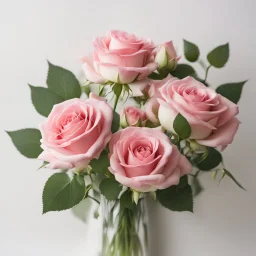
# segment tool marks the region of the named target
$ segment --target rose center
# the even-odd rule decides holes
[[[142,160],[140,159],[146,158],[152,154],[152,149],[148,146],[139,146],[134,150],[134,154],[138,159]]]
[[[57,136],[56,138],[60,140],[64,138],[65,136],[65,134],[70,134],[74,133],[78,130],[80,126],[79,125],[80,121],[82,121],[83,120],[88,122],[88,116],[87,118],[83,112],[76,113],[78,112],[74,112],[69,115],[66,116],[60,123],[59,130],[58,128]]]

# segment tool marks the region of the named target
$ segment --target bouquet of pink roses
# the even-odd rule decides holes
[[[103,240],[102,255],[110,255],[132,256],[147,255],[147,231],[145,198],[150,196],[172,211],[193,211],[193,197],[203,190],[198,177],[204,173],[212,173],[214,179],[222,180],[226,175],[233,180],[239,187],[243,188],[224,165],[221,153],[233,140],[240,123],[237,118],[238,110],[238,103],[245,82],[221,84],[216,90],[210,88],[207,78],[210,68],[222,68],[229,59],[229,44],[221,45],[207,54],[207,65],[200,58],[199,48],[191,42],[184,40],[184,55],[188,62],[198,62],[205,71],[205,78],[200,78],[194,68],[187,64],[178,64],[180,58],[176,53],[172,41],[156,46],[151,40],[140,38],[132,34],[114,30],[106,36],[96,38],[93,42],[93,54],[82,58],[82,66],[87,81],[80,83],[71,71],[49,63],[49,69],[46,83],[48,87],[35,87],[30,85],[32,102],[38,113],[46,117],[45,121],[40,125],[40,129],[25,129],[8,132],[14,144],[21,154],[29,158],[37,158],[44,161],[41,168],[46,167],[55,171],[46,183],[43,192],[43,214],[52,211],[59,211],[72,208],[83,200],[93,200],[99,203],[103,210]]]

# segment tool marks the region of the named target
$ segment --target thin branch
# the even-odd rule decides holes
[[[206,82],[208,75],[209,70],[211,67],[211,65],[207,67],[205,76],[204,83]]]
[[[87,195],[87,197],[93,200],[100,205],[100,201],[93,197],[89,195]]]

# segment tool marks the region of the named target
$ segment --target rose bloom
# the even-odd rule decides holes
[[[132,106],[128,106],[121,111],[120,116],[121,121],[120,123],[123,128],[129,126],[145,126],[146,120],[147,122],[147,117],[146,113],[142,110],[138,108]]]
[[[128,84],[132,82],[136,79],[140,80],[148,76],[153,71],[157,69],[157,64],[154,60],[154,55],[153,51],[155,47],[151,40],[146,40],[142,38],[139,38],[132,34],[116,30],[111,30],[107,36],[97,38],[93,41],[94,51],[93,55],[82,58],[84,71],[87,79],[92,82],[101,84],[109,81],[122,84]]]
[[[54,106],[49,116],[44,123],[39,126],[42,134],[41,146],[44,150],[39,156],[38,158],[50,163],[50,168],[55,169],[69,169],[75,167],[79,169],[86,167],[90,160],[94,158],[98,158],[102,150],[105,148],[111,137],[111,127],[113,116],[112,108],[106,103],[105,99],[98,97],[91,93],[89,99],[74,99],[68,100]]]
[[[179,151],[176,146],[171,144],[168,137],[160,130],[156,129],[142,127],[129,127],[114,133],[109,143],[110,151],[110,172],[114,174],[117,181],[126,186],[141,192],[155,191],[157,189],[164,189],[170,186],[178,184],[180,177],[190,172],[192,167],[190,163]]]
[[[195,140],[200,144],[212,147],[222,146],[222,148],[232,143],[234,136],[238,130],[239,122],[235,116],[238,114],[238,106],[206,86],[200,82],[191,77],[187,77],[181,80],[169,81],[164,84],[160,90],[162,99],[158,99],[160,104],[159,113],[159,119],[162,126],[168,130],[174,132],[173,123],[178,113],[184,116],[190,124],[192,132],[190,138]]]
[[[157,99],[160,98],[162,98],[161,94],[159,90],[167,81],[174,81],[178,79],[174,77],[173,77],[169,74],[165,79],[161,80],[150,80],[149,83],[148,89],[146,89],[146,92],[149,98],[144,107],[145,107],[145,111],[147,115],[147,117],[153,124],[158,125],[160,124],[158,117],[159,103]]]

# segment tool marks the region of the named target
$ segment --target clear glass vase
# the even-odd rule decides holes
[[[103,233],[102,252],[101,256],[148,256],[148,215],[146,202],[145,198],[140,199],[137,206],[135,210],[132,210],[127,208],[121,209],[119,200],[113,201],[108,201],[102,196],[101,202],[103,225]]]

